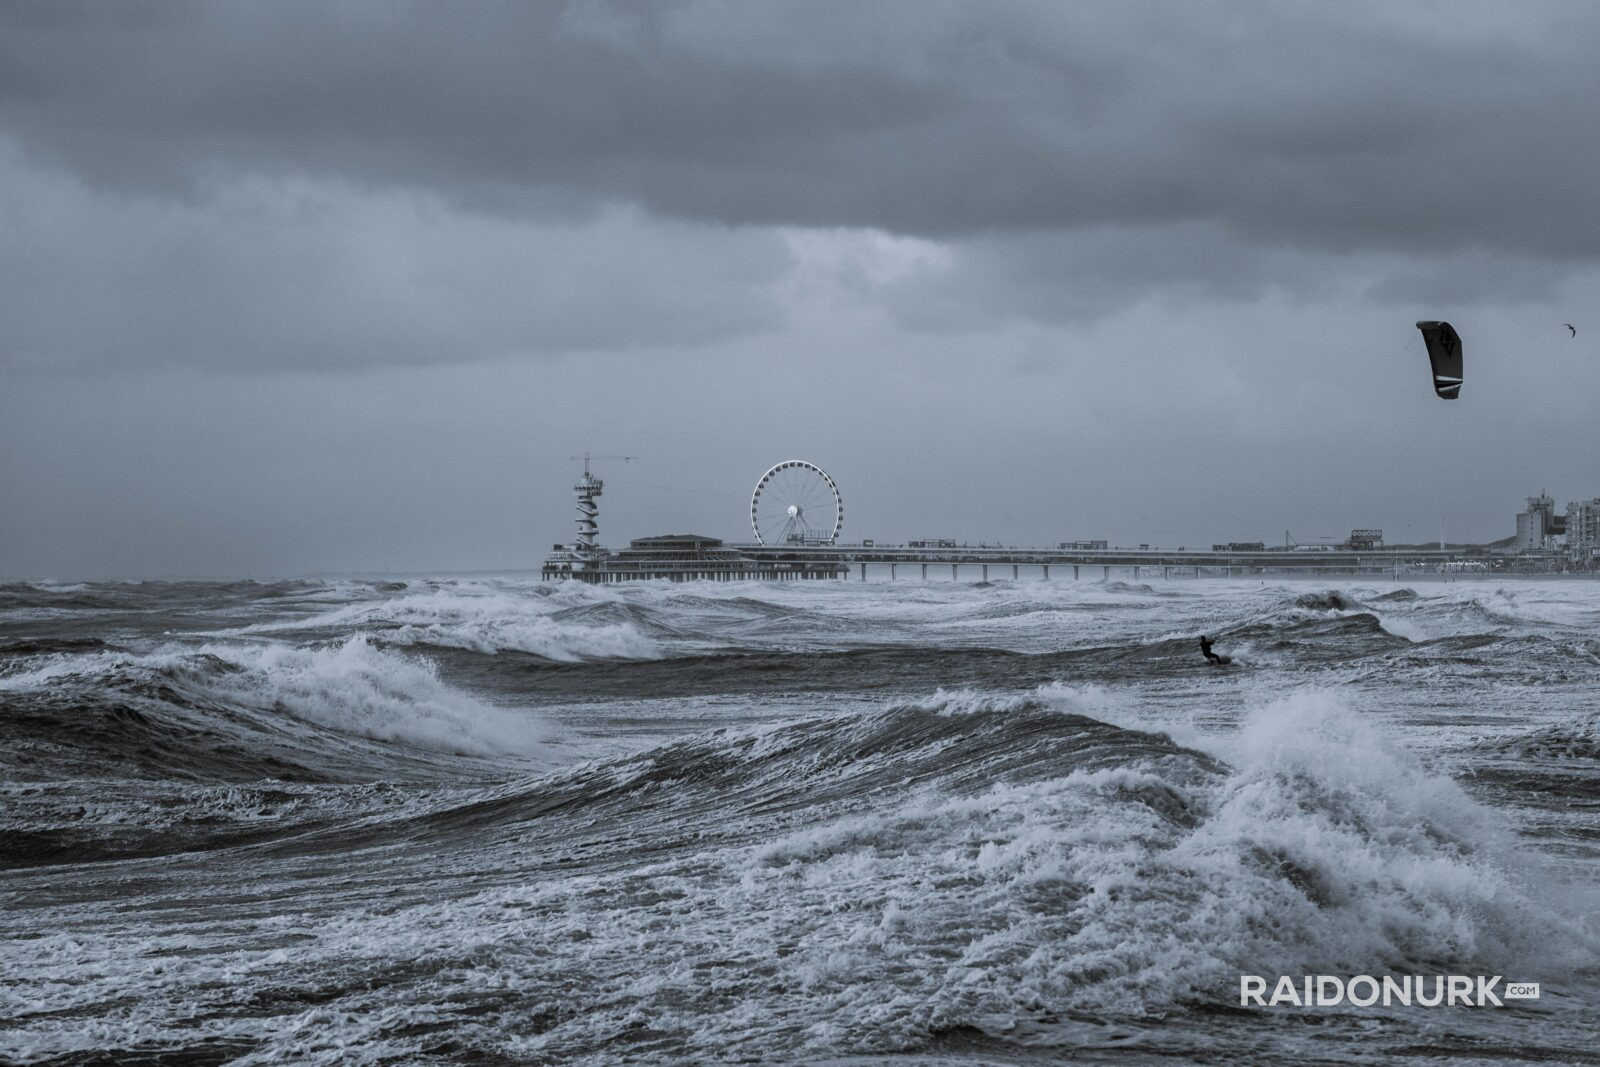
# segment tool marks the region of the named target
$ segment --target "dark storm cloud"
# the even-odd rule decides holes
[[[0,39],[0,123],[30,147],[106,184],[156,184],[194,192],[216,171],[302,168],[363,183],[423,187],[473,204],[577,207],[600,200],[635,201],[654,213],[722,223],[874,227],[946,239],[990,231],[1205,222],[1251,245],[1337,250],[1499,250],[1555,258],[1589,258],[1600,245],[1600,216],[1591,210],[1590,178],[1600,165],[1600,128],[1589,44],[1600,34],[1600,11],[1585,5],[1401,7],[1382,5],[941,5],[893,5],[379,5],[9,5]]]
[[[1510,305],[1550,299],[1572,271],[1570,261],[1465,250],[1436,255],[1378,252],[1346,253],[1315,252],[1284,245],[1254,246],[1233,237],[1216,224],[1196,222],[1144,227],[1099,226],[1076,231],[993,235],[966,240],[944,270],[914,270],[875,288],[871,295],[902,327],[921,332],[977,332],[1020,319],[1048,325],[1095,321],[1156,294],[1169,302],[1248,303],[1273,296],[1295,301],[1336,298],[1397,308],[1396,319],[1404,323],[1407,310],[1476,303]]]
[[[721,171],[730,183],[770,181],[792,145],[865,135],[931,113],[935,93],[864,70],[845,70],[823,77],[750,63],[700,59],[599,43],[573,30],[552,5],[330,6],[307,3],[153,8],[149,19],[103,17],[100,8],[81,9],[81,18],[25,19],[5,31],[0,61],[8,71],[0,118],[38,150],[57,155],[96,180],[192,187],[217,169],[306,168],[374,183],[424,186],[474,200],[517,199],[520,193],[550,189],[649,202],[694,199],[690,190]]]
[[[642,219],[637,209],[611,209],[582,221],[501,219],[448,211],[432,196],[363,193],[326,182],[246,180],[228,184],[199,204],[166,198],[98,196],[78,182],[21,163],[0,144],[0,278],[0,368],[94,368],[186,364],[270,372],[298,368],[344,370],[381,365],[457,363],[485,358],[699,345],[780,328],[786,319],[777,286],[791,260],[782,240],[769,230],[727,230]]]

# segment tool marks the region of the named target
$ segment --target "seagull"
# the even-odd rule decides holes
[[[1564,324],[1569,330],[1571,332],[1571,336],[1575,339],[1576,332],[1575,328],[1572,324],[1568,323]]]

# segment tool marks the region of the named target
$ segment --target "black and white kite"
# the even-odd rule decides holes
[[[1450,400],[1458,398],[1463,381],[1463,359],[1461,339],[1449,322],[1428,320],[1415,323],[1424,338],[1431,364],[1435,391],[1440,398]]]

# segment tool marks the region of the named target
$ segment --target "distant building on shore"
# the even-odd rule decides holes
[[[1542,491],[1540,495],[1527,497],[1527,509],[1517,515],[1516,534],[1513,544],[1513,551],[1520,553],[1550,551],[1560,546],[1560,538],[1565,531],[1566,517],[1555,515],[1555,499]]]
[[[1570,554],[1574,560],[1590,561],[1600,556],[1600,496],[1586,501],[1572,501],[1568,503],[1564,523],[1565,541]]]
[[[1368,551],[1383,547],[1383,530],[1375,528],[1353,529],[1344,546],[1352,550]]]
[[[1512,543],[1512,551],[1518,553],[1558,552],[1565,550],[1574,562],[1590,563],[1600,557],[1600,497],[1568,502],[1564,514],[1557,514],[1555,500],[1543,491],[1540,495],[1527,498],[1527,509],[1517,515],[1516,535]]]

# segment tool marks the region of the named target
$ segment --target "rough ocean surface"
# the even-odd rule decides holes
[[[377,581],[0,585],[0,1061],[313,1063],[952,1062],[1600,1062],[1600,583],[1555,581],[1337,585],[1247,581],[564,585],[477,577]],[[1543,997],[1498,1008],[1239,1008],[1239,975],[1482,974],[1543,983]],[[1218,670],[1199,657],[1201,631],[1235,662]]]

